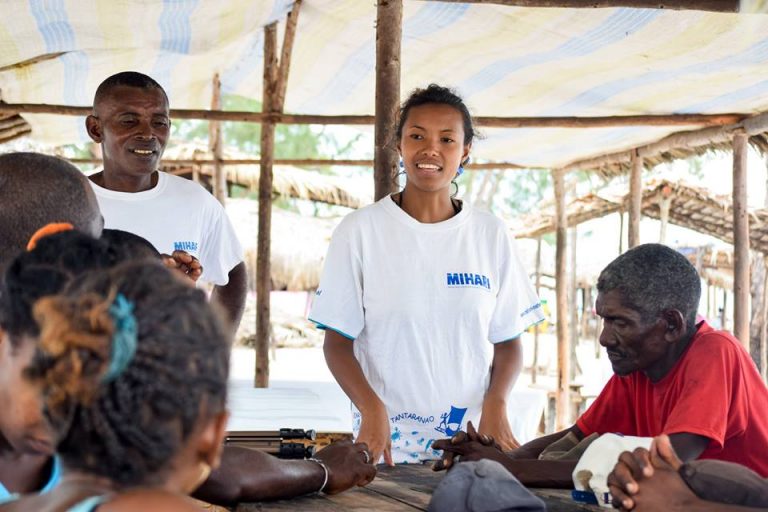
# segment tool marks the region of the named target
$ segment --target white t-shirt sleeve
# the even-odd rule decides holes
[[[364,327],[362,260],[360,252],[351,241],[346,225],[343,221],[334,233],[330,242],[319,287],[316,292],[309,318],[320,327],[331,329],[350,339],[356,339]]]
[[[544,320],[544,316],[540,301],[520,260],[514,240],[505,231],[500,234],[500,258],[501,262],[499,288],[495,307],[491,320],[489,332],[489,340],[493,343],[503,342],[518,337],[531,326]]]
[[[210,222],[207,227],[201,245],[200,260],[203,267],[203,273],[199,279],[220,286],[227,285],[229,278],[228,273],[244,259],[244,252],[231,223],[223,207],[214,198],[210,208]]]

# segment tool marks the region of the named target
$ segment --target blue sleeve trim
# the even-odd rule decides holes
[[[356,338],[344,332],[334,328],[312,319],[308,318],[311,322],[315,323],[317,328],[323,330],[331,330],[352,341]]]
[[[500,341],[495,342],[491,342],[494,344],[507,342],[517,338],[520,338],[526,331],[532,327],[536,326],[541,323],[545,321],[546,321],[546,317],[532,323],[526,327],[523,331],[519,333],[514,336],[508,337],[507,338]]]

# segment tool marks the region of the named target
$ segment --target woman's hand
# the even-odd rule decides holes
[[[377,464],[382,455],[384,456],[384,463],[390,466],[394,465],[391,454],[391,435],[388,416],[386,409],[383,403],[380,401],[367,409],[361,412],[361,424],[359,434],[356,442],[366,444],[371,455],[371,463]]]
[[[510,451],[519,447],[520,443],[516,440],[510,426],[507,414],[506,405],[504,402],[499,402],[487,397],[483,404],[483,408],[478,431],[483,434],[495,440],[502,451]]]

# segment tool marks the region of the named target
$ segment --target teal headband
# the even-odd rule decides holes
[[[134,305],[122,294],[118,292],[113,303],[108,309],[114,325],[114,332],[112,338],[110,361],[109,367],[103,378],[103,382],[109,382],[119,377],[132,360],[136,352],[138,337],[138,328],[135,316],[133,314]]]

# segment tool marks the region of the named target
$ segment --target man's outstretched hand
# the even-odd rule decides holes
[[[338,441],[316,452],[315,458],[322,460],[327,466],[329,474],[328,481],[323,492],[329,494],[334,494],[342,492],[354,486],[365,486],[373,480],[377,471],[366,443],[353,443],[349,441]]]

